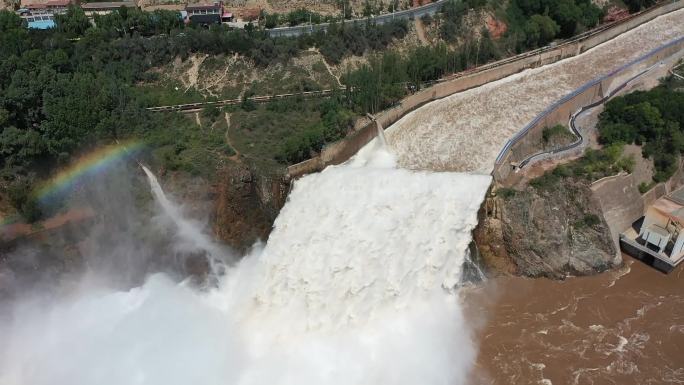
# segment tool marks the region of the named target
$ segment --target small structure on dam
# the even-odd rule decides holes
[[[674,269],[684,258],[684,187],[671,193],[655,201],[646,211],[646,215],[634,223],[632,227],[620,235],[620,248],[626,253],[651,265],[659,270],[667,273]]]

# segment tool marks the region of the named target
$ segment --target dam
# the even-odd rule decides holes
[[[592,56],[611,46],[601,46],[577,58],[533,70],[424,106],[387,130],[388,148],[373,141],[347,162],[297,180],[266,244],[258,244],[237,262],[231,262],[225,252],[189,222],[149,169],[143,169],[151,198],[149,227],[169,221],[170,248],[212,257],[217,285],[199,289],[186,282],[177,283],[162,273],[148,277],[144,284],[124,291],[99,285],[95,274],[59,288],[58,294],[28,296],[14,306],[11,320],[0,324],[0,383],[17,384],[210,384],[469,384],[471,371],[482,362],[478,352],[478,324],[462,301],[476,290],[463,281],[462,273],[478,211],[493,177],[489,175],[502,144],[544,107],[595,74],[601,73],[682,34],[681,10],[639,27],[619,41],[637,54],[615,49],[592,61]],[[596,333],[603,352],[632,352],[646,337],[636,334],[621,338],[623,329],[608,333],[603,325],[570,324],[553,316],[563,310],[540,311],[532,305],[516,323],[506,311],[499,314],[503,331],[509,321],[522,330],[528,318],[552,320],[559,333],[581,327]],[[492,366],[521,365],[513,356],[522,352],[514,350],[507,355],[490,354]],[[533,369],[543,372],[545,366],[534,358]],[[516,372],[502,381],[521,379]],[[568,300],[571,305],[580,301],[580,294]],[[538,97],[521,98],[523,90]],[[534,336],[545,335],[541,324]],[[550,383],[541,372],[539,382]],[[485,353],[497,349],[486,344]]]

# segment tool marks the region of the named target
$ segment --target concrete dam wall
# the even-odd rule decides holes
[[[644,215],[646,209],[656,200],[676,190],[684,185],[684,163],[680,161],[678,170],[668,181],[659,183],[643,194],[639,193],[638,182],[633,174],[622,174],[601,179],[591,184],[592,193],[600,205],[605,219],[610,229],[611,235],[617,250],[619,250],[619,234],[627,229],[637,220]]]

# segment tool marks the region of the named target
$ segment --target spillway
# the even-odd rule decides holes
[[[581,54],[543,67],[528,70],[482,86],[456,94],[428,104],[408,114],[386,130],[387,141],[398,155],[398,162],[401,167],[442,171],[475,171],[488,174],[492,171],[496,157],[506,142],[510,138],[547,107],[587,82],[637,58],[666,43],[684,35],[684,10],[680,10],[659,17]]]

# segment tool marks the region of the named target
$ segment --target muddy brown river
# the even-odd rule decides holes
[[[667,276],[628,256],[623,256],[625,264],[621,269],[590,277],[572,278],[562,281],[513,277],[492,279],[483,286],[468,290],[465,295],[467,314],[477,329],[474,338],[479,344],[480,349],[471,384],[621,384],[684,384],[684,264]]]

